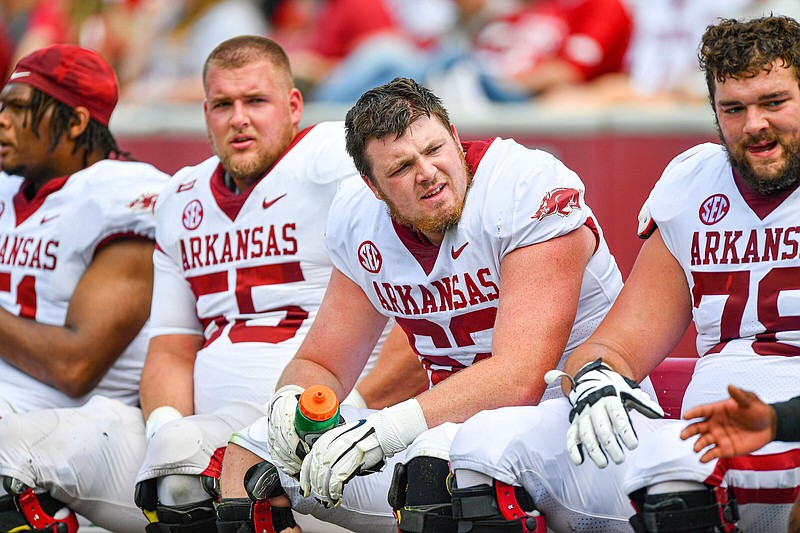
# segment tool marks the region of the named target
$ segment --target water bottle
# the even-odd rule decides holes
[[[322,385],[316,385],[308,388],[302,393],[299,399],[295,415],[295,429],[301,440],[311,447],[323,433],[344,423],[344,421],[339,412],[339,403],[335,394],[329,387]]]

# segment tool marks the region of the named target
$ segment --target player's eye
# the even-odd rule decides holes
[[[403,164],[397,168],[388,175],[393,176],[397,176],[401,174],[408,168],[408,164]]]
[[[6,101],[0,102],[0,113],[7,109],[10,111],[21,111],[31,107],[30,103],[25,103],[13,101]]]

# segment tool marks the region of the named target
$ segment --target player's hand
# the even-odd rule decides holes
[[[284,473],[290,476],[296,476],[300,471],[302,459],[298,454],[298,445],[302,452],[308,453],[309,448],[300,438],[295,429],[295,414],[299,398],[304,389],[295,385],[286,385],[276,391],[270,403],[268,417],[268,444],[271,457],[275,465],[279,467]]]
[[[305,498],[313,492],[316,498],[326,506],[338,504],[341,500],[344,484],[357,475],[364,475],[382,470],[385,465],[386,452],[381,446],[376,434],[373,420],[369,417],[329,430],[318,439],[312,451],[303,461],[300,473],[300,486]]]
[[[357,475],[364,475],[380,471],[385,467],[386,459],[405,448],[421,433],[428,428],[418,401],[412,399],[376,412],[363,419],[329,430],[317,440],[312,450],[303,461],[300,476],[300,486],[305,498],[312,494],[326,506],[338,505],[341,501],[345,484]]]
[[[731,398],[721,401],[698,406],[688,410],[683,415],[684,419],[702,418],[703,420],[688,425],[681,433],[681,439],[687,439],[695,435],[700,435],[694,445],[694,451],[699,452],[710,446],[700,458],[700,462],[706,462],[719,458],[751,453],[759,449],[773,440],[777,427],[777,418],[774,409],[762,401],[754,393],[729,385],[728,390]]]
[[[616,465],[624,462],[624,453],[619,441],[631,450],[638,446],[638,439],[627,411],[634,409],[651,418],[659,418],[664,416],[664,411],[636,382],[619,374],[603,363],[600,358],[584,367],[576,374],[571,392],[567,395],[573,407],[569,414],[571,424],[566,437],[568,451],[573,462],[578,466],[584,462],[584,449],[599,468],[607,467],[609,455]],[[563,376],[569,376],[559,371],[550,371],[545,376],[545,380],[550,383]]]

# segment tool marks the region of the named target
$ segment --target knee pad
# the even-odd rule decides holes
[[[450,472],[448,462],[442,459],[425,456],[411,458],[406,464],[396,463],[388,498],[398,523],[399,532],[416,533],[436,532],[447,533],[456,533],[458,524],[452,517],[452,497],[449,487]]]
[[[248,498],[222,498],[217,507],[217,532],[222,533],[275,533],[297,525],[291,507],[275,507],[270,505],[269,500],[254,501]]]
[[[249,468],[244,477],[244,485],[249,498],[222,498],[217,507],[217,529],[219,533],[274,533],[297,525],[290,507],[275,507],[270,504],[269,499],[286,494],[280,483],[277,468],[268,461],[264,461]]]
[[[708,486],[705,490],[686,491],[658,494],[646,494],[646,487],[629,495],[637,513],[629,519],[631,524],[636,533],[661,532],[702,533],[737,532],[736,523],[739,519],[738,507],[732,495],[723,488]]]
[[[217,479],[206,476],[200,476],[203,488],[210,498],[204,500],[180,505],[164,505],[159,501],[157,493],[157,479],[155,478],[136,483],[135,494],[135,503],[141,509],[150,523],[146,527],[147,533],[216,533],[216,513],[213,504],[218,500]]]
[[[0,495],[0,531],[9,532],[24,528],[29,525],[22,514],[17,508],[16,504],[14,501],[13,496],[6,494]]]
[[[250,467],[245,474],[243,481],[246,492],[252,501],[256,501],[267,500],[285,494],[283,487],[281,486],[280,479],[277,468],[273,464],[268,461],[263,461]]]
[[[43,492],[39,493],[11,478],[5,477],[2,482],[8,494],[0,496],[0,531],[8,532],[29,530],[51,533],[75,533],[78,528],[78,522],[75,513],[62,502]]]
[[[459,526],[458,533],[518,532],[523,533],[536,531],[542,533],[547,531],[545,518],[536,510],[530,497],[523,488],[510,485],[495,480],[493,486],[479,485],[462,489],[453,488],[453,515],[458,521]]]

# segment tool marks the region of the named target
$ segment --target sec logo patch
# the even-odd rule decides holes
[[[199,226],[203,218],[203,207],[199,200],[193,200],[185,206],[183,211],[182,220],[184,227],[189,230],[194,230]]]
[[[722,194],[716,194],[711,196],[701,203],[699,210],[699,219],[706,225],[712,225],[722,220],[727,214],[730,208],[730,203],[727,197]]]
[[[374,273],[379,272],[382,266],[382,258],[381,254],[375,245],[370,241],[365,241],[359,246],[358,253],[359,262],[363,268],[369,272]]]

